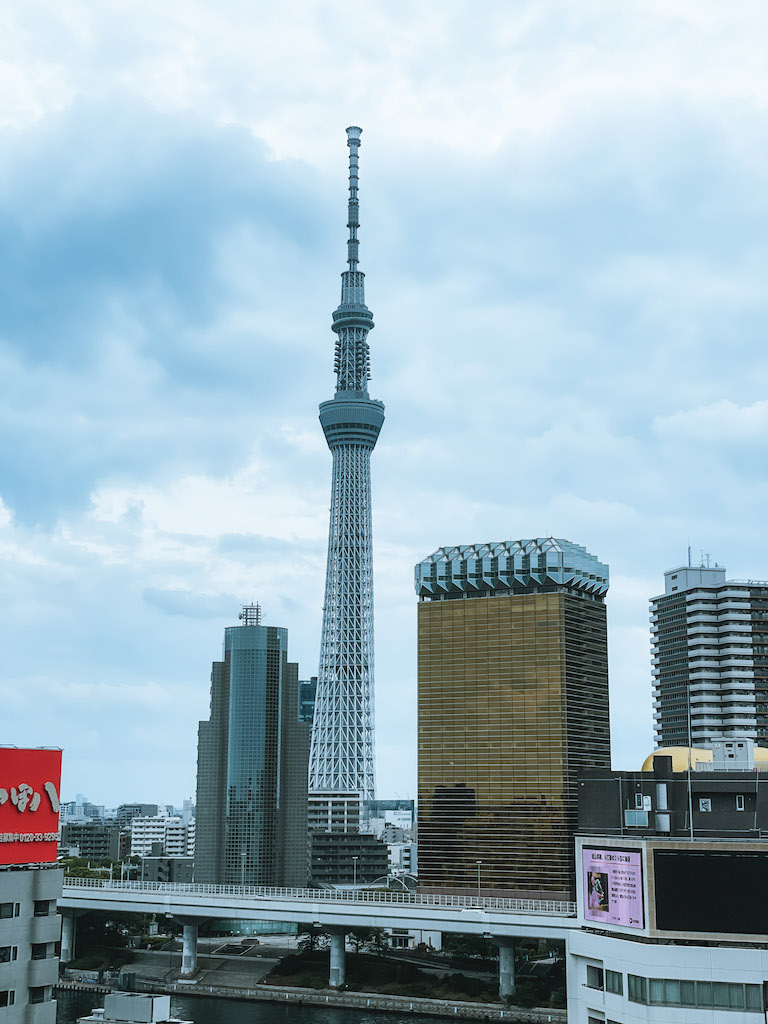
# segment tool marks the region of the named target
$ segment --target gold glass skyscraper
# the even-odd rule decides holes
[[[418,730],[419,878],[422,888],[466,892],[512,890],[523,897],[573,899],[577,770],[582,767],[610,767],[610,752],[605,594],[608,588],[608,569],[583,548],[568,541],[550,538],[440,549],[416,567],[418,606]]]

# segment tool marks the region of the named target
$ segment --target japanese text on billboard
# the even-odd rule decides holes
[[[0,865],[56,862],[59,822],[59,801],[61,766],[61,751],[46,749],[24,749],[5,747],[0,749]]]
[[[583,848],[582,855],[584,886],[584,916],[587,920],[642,929],[644,924],[643,903],[642,870],[640,850],[596,849]]]

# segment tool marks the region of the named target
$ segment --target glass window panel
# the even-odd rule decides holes
[[[623,995],[623,973],[607,970],[606,973],[606,990],[614,994]]]
[[[713,1005],[717,1008],[724,1008],[729,1006],[728,984],[723,982],[713,982]]]
[[[691,981],[681,981],[681,1004],[688,1006],[696,1006],[696,1001],[695,982]]]
[[[711,982],[696,982],[696,1003],[698,1007],[710,1007],[713,1005],[712,986]]]
[[[649,979],[649,1000],[651,1004],[663,1005],[665,1000],[664,995],[664,981],[660,979]]]
[[[745,1009],[745,1003],[744,986],[741,984],[729,984],[729,1004],[732,1009]]]
[[[681,994],[680,981],[676,980],[666,980],[664,983],[664,994],[666,1005],[680,1005],[681,999]]]
[[[762,990],[760,985],[745,985],[746,1005],[747,1010],[763,1011],[763,1007]]]
[[[603,990],[603,970],[592,965],[587,965],[587,986],[596,989]]]
[[[646,979],[642,977],[632,975],[628,975],[628,998],[632,1001],[642,1003],[647,1003],[646,984]]]

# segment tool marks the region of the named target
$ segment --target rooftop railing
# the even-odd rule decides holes
[[[164,895],[227,897],[238,897],[245,900],[254,899],[295,900],[303,902],[334,902],[441,907],[471,910],[500,910],[517,913],[545,914],[563,916],[576,916],[576,902],[502,897],[401,892],[382,889],[320,889],[154,882],[142,881],[121,881],[106,879],[65,876],[64,895],[75,888],[82,888]]]

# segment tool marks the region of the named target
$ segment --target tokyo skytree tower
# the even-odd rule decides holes
[[[337,334],[334,366],[337,377],[335,397],[320,404],[320,421],[333,458],[329,540],[318,682],[312,732],[309,773],[309,790],[360,793],[363,799],[375,798],[373,677],[374,659],[370,457],[384,420],[384,404],[369,397],[367,383],[371,372],[367,336],[375,324],[364,298],[364,275],[358,268],[358,156],[361,128],[348,127],[349,177],[347,268],[342,274],[341,303],[333,314],[332,330]]]

